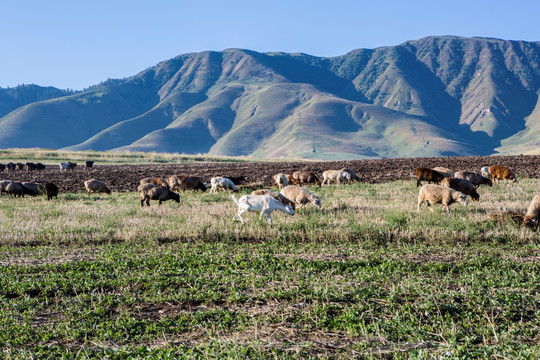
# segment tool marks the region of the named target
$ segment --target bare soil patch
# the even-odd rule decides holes
[[[246,178],[245,184],[259,184],[267,187],[273,185],[272,175],[280,172],[289,173],[300,170],[312,171],[322,179],[322,171],[347,167],[355,171],[362,182],[377,183],[412,179],[416,167],[427,167],[432,168],[438,166],[447,167],[456,171],[465,170],[479,171],[482,166],[497,164],[503,165],[515,170],[519,177],[540,178],[540,156],[518,155],[520,156],[483,156],[461,157],[417,158],[385,159],[312,162],[308,161],[300,162],[257,162],[235,163],[219,162],[168,164],[126,165],[95,165],[91,170],[86,170],[82,167],[78,167],[71,171],[60,170],[58,166],[48,165],[45,170],[29,172],[23,171],[4,172],[0,174],[0,178],[18,181],[41,182],[39,183],[52,182],[58,185],[61,192],[73,192],[84,191],[83,181],[94,178],[105,181],[113,191],[119,192],[136,191],[140,179],[152,176],[167,177],[171,175],[182,175],[198,176],[208,181],[215,176],[242,176]]]

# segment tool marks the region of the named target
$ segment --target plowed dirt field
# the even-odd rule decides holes
[[[515,171],[518,177],[540,178],[540,156],[521,156],[485,156],[463,157],[418,158],[384,159],[344,161],[307,162],[286,162],[206,163],[157,164],[139,165],[102,165],[96,164],[92,169],[87,170],[80,166],[72,170],[60,170],[58,165],[47,165],[44,171],[6,171],[0,174],[0,179],[46,183],[51,182],[57,184],[61,192],[73,192],[84,191],[83,181],[94,178],[106,182],[112,190],[117,192],[136,191],[140,179],[147,177],[167,177],[171,175],[183,175],[198,176],[209,182],[210,178],[216,176],[246,176],[245,186],[255,185],[272,186],[272,176],[278,172],[289,173],[300,170],[308,170],[313,172],[322,179],[322,171],[347,167],[355,171],[362,181],[373,183],[387,182],[400,179],[404,180],[413,178],[414,169],[418,167],[431,167],[441,166],[449,168],[455,171],[466,170],[479,172],[482,166],[497,164],[506,166]]]

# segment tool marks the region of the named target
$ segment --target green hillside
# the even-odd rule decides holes
[[[348,159],[374,157],[446,156],[504,153],[539,153],[540,118],[537,104],[540,87],[540,50],[539,43],[480,38],[447,37],[427,37],[396,46],[355,50],[342,56],[323,58],[303,54],[263,53],[239,49],[186,54],[161,63],[127,79],[111,80],[77,94],[48,90],[48,97],[29,97],[18,106],[0,88],[0,148],[33,147],[74,150],[112,150],[184,153],[188,154],[207,153],[220,156],[297,157],[320,159]]]

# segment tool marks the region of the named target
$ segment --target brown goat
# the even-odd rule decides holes
[[[428,181],[428,184],[431,184],[433,182],[439,184],[443,179],[445,177],[438,172],[434,170],[427,168],[416,168],[415,171],[417,182],[417,187],[422,186],[421,181]]]
[[[199,179],[201,178],[190,176],[187,176],[180,178],[178,184],[178,189],[181,189],[183,193],[186,190],[191,190],[195,191],[200,190],[204,192],[208,189],[207,188],[205,184]]]
[[[292,176],[297,182],[297,183],[301,185],[306,184],[315,184],[319,186],[321,186],[321,182],[317,176],[312,172],[306,171],[297,171],[292,174]]]
[[[489,167],[489,173],[493,179],[496,183],[500,180],[510,180],[513,182],[517,182],[517,178],[514,172],[506,167],[501,165],[493,165]]]
[[[152,184],[159,186],[165,187],[165,188],[169,189],[169,185],[166,179],[164,178],[158,177],[154,178],[152,177],[148,177],[140,180],[140,185],[147,184],[149,183]]]

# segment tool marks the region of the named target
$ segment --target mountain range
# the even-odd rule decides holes
[[[342,56],[324,57],[277,52],[262,53],[241,49],[184,54],[158,64],[128,78],[108,80],[79,92],[28,85],[8,89],[0,88],[0,148],[21,148],[32,147],[75,150],[112,150],[166,152],[271,158],[342,159],[510,154],[540,154],[540,43],[483,38],[464,38],[449,36],[438,36],[409,41],[397,46],[354,50]]]

